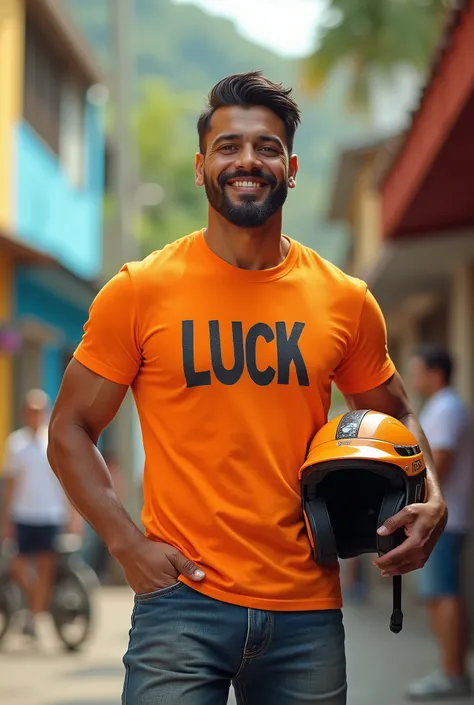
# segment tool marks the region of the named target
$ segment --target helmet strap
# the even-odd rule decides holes
[[[393,576],[393,609],[390,622],[390,629],[393,633],[397,633],[401,632],[403,625],[402,598],[402,575]]]

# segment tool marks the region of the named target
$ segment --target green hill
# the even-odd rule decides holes
[[[325,223],[325,216],[338,146],[362,131],[362,126],[344,112],[345,81],[343,74],[336,74],[331,84],[318,102],[303,96],[298,86],[298,64],[258,46],[240,36],[231,21],[208,15],[194,5],[175,5],[169,0],[136,0],[134,38],[136,75],[138,79],[156,76],[166,81],[173,91],[194,93],[196,97],[196,112],[202,104],[209,90],[221,77],[232,73],[260,68],[272,80],[295,86],[295,94],[303,113],[303,121],[295,142],[295,149],[300,159],[300,171],[297,189],[290,194],[286,208],[284,228],[289,235],[314,248],[333,261],[340,262],[345,250],[345,238],[343,230]],[[65,0],[74,19],[96,51],[107,73],[110,66],[108,15],[108,0]]]

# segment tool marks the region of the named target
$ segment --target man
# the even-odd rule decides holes
[[[449,516],[446,528],[421,574],[421,595],[427,602],[433,631],[439,645],[441,658],[441,669],[413,683],[408,692],[410,699],[427,700],[437,697],[449,697],[469,695],[471,686],[467,670],[468,637],[466,625],[468,621],[461,594],[462,551],[469,531],[471,512],[471,499],[474,471],[474,460],[471,419],[468,409],[451,385],[453,362],[448,352],[437,345],[424,345],[416,354],[412,362],[412,388],[427,401],[420,417],[420,422],[432,449],[434,461],[447,505]]]
[[[256,72],[227,77],[216,85],[198,122],[199,152],[196,157],[196,184],[205,188],[209,204],[208,225],[136,263],[129,263],[102,289],[91,308],[84,337],[66,374],[50,425],[49,459],[71,499],[104,539],[136,594],[122,702],[126,705],[164,702],[168,705],[225,705],[232,680],[240,703],[248,705],[343,705],[346,701],[344,637],[338,569],[319,568],[313,561],[302,515],[298,473],[313,435],[326,422],[333,377],[353,407],[379,408],[405,419],[420,439],[430,462],[429,448],[407,404],[405,393],[386,350],[384,321],[365,284],[348,277],[309,249],[282,234],[282,206],[295,183],[299,164],[292,145],[300,114],[290,93]],[[112,420],[130,384],[135,395],[145,446],[143,537],[118,501],[105,465],[95,446],[101,430]],[[376,563],[387,574],[419,568],[431,550],[446,512],[433,472],[429,473],[429,502],[406,511],[387,525],[386,532],[406,524],[411,535],[403,546]]]
[[[4,465],[5,486],[4,490],[3,537],[15,539],[18,552],[12,563],[12,575],[26,594],[30,612],[24,627],[25,634],[34,637],[36,633],[35,626],[37,615],[48,610],[54,581],[56,560],[54,545],[57,535],[68,519],[68,501],[60,484],[51,471],[47,456],[49,399],[42,390],[32,390],[26,395],[22,411],[24,426],[7,437]]]

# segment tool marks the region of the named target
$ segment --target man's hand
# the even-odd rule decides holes
[[[378,530],[379,535],[387,535],[392,534],[400,528],[404,528],[407,538],[402,544],[374,561],[374,565],[382,570],[382,576],[402,575],[418,569],[422,568],[428,559],[435,545],[445,528],[447,519],[447,509],[444,501],[438,498],[422,503],[409,505],[394,516],[388,519]]]
[[[176,583],[180,574],[194,581],[199,582],[203,580],[205,576],[204,572],[181,554],[178,550],[167,544],[158,542],[142,537],[133,548],[122,555],[116,555],[117,560],[121,563],[127,582],[136,594],[144,594],[168,587]]]

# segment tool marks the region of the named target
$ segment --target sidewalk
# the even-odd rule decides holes
[[[99,595],[97,629],[83,654],[66,654],[60,651],[53,636],[42,650],[34,650],[16,638],[10,637],[0,652],[0,705],[120,705],[123,671],[121,659],[127,645],[132,598],[131,592],[124,588],[103,588]],[[408,681],[431,668],[435,660],[435,651],[422,615],[417,615],[417,607],[405,604],[405,626],[401,634],[393,636],[388,627],[390,612],[390,589],[377,593],[374,602],[366,606],[345,606],[349,687],[348,705],[402,705],[404,688]],[[445,705],[455,705],[455,703],[444,701]],[[231,696],[229,705],[235,702]]]

